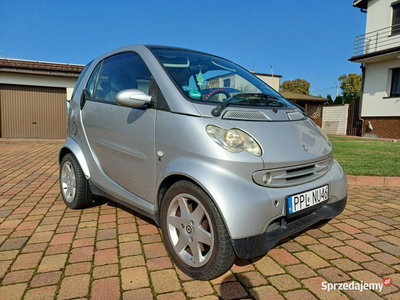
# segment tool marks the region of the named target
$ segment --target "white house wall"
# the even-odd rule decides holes
[[[377,117],[400,116],[400,97],[384,98],[390,96],[390,90],[392,77],[392,73],[391,69],[400,67],[400,59],[395,59],[397,60],[386,61],[378,63],[368,64],[365,65],[365,77],[364,90],[361,115],[364,117]]]
[[[66,88],[67,99],[70,99],[75,85],[78,78],[72,77],[65,77],[50,75],[26,74],[21,74],[5,72],[0,72],[0,84],[28,85],[31,86],[38,86],[57,87]]]
[[[278,91],[279,91],[280,85],[280,77],[274,77],[270,76],[256,75],[257,77],[266,83],[275,90]]]
[[[391,4],[395,0],[369,0],[368,3],[367,13],[366,26],[366,33],[374,31],[391,26],[392,20],[392,9]]]

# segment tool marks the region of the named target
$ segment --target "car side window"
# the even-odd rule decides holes
[[[87,90],[89,91],[91,98],[94,98],[94,90],[98,75],[100,69],[102,64],[102,62],[100,62],[96,67],[92,74],[91,75],[86,87]]]
[[[131,52],[118,54],[105,59],[97,81],[95,95],[95,99],[109,103],[115,104],[115,96],[119,91],[127,89],[139,89],[148,94],[151,77],[151,74],[144,62],[138,54]]]

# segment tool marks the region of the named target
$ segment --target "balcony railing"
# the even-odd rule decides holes
[[[395,47],[400,46],[400,24],[396,24],[396,25],[384,28],[364,34],[364,35],[357,36],[355,40],[353,56],[357,56],[361,55],[375,52]]]

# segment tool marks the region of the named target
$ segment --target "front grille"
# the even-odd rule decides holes
[[[332,162],[332,158],[320,161],[299,166],[258,171],[253,174],[253,179],[257,184],[269,187],[286,187],[298,185],[315,180],[323,176],[328,170]],[[267,174],[267,179],[266,183],[263,176]]]
[[[250,120],[267,121],[271,121],[271,120],[267,115],[260,111],[246,111],[234,110],[230,110],[223,114],[222,120],[223,119],[240,120]]]

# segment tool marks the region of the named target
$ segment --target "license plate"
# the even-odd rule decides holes
[[[300,213],[329,199],[329,190],[328,185],[324,185],[326,186],[321,187],[301,193],[294,195],[288,197],[288,216],[292,216],[295,214]]]

